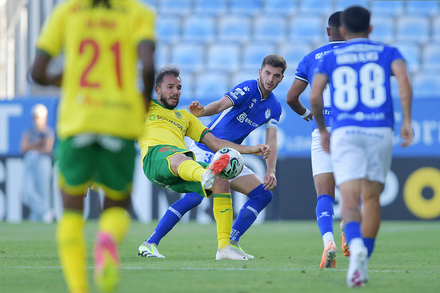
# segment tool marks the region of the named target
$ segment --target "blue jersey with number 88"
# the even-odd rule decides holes
[[[317,72],[322,73],[327,75],[329,79],[331,98],[332,112],[332,129],[347,126],[378,127],[394,127],[394,117],[390,85],[391,69],[391,64],[395,59],[404,59],[396,48],[362,38],[351,40],[341,45],[325,56],[323,62],[320,63]]]

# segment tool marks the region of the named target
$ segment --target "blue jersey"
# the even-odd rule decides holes
[[[319,66],[317,72],[328,75],[331,93],[332,117],[332,129],[347,126],[378,127],[394,127],[394,117],[390,86],[391,64],[394,60],[403,58],[399,51],[395,48],[381,43],[371,41],[365,38],[353,39],[341,45],[325,56],[323,61]]]
[[[259,88],[257,80],[248,80],[236,86],[232,91],[224,94],[232,101],[233,105],[218,114],[208,126],[211,130],[211,133],[218,138],[230,141],[240,145],[246,137],[254,130],[264,124],[268,127],[272,127],[277,128],[282,111],[281,104],[272,91],[265,100]],[[210,150],[207,146],[201,143],[195,143],[201,148],[205,150]]]
[[[303,58],[298,65],[295,77],[296,78],[309,84],[312,86],[312,80],[318,66],[321,62],[324,56],[331,52],[335,48],[336,48],[345,41],[335,41],[321,47],[313,51],[304,57]],[[323,103],[323,111],[325,122],[327,126],[331,126],[330,123],[331,106],[330,99],[330,91],[327,85],[322,95]],[[313,129],[318,128],[315,118],[313,121]]]

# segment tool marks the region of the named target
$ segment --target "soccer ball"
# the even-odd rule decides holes
[[[222,154],[227,154],[231,157],[230,158],[228,165],[217,175],[221,178],[229,180],[236,178],[242,171],[244,166],[244,162],[242,157],[240,153],[236,150],[232,148],[222,148],[215,153],[213,160],[217,160]]]

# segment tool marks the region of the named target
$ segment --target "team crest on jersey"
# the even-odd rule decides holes
[[[265,117],[266,119],[270,118],[271,114],[271,110],[269,109],[267,109],[265,113]]]
[[[175,110],[174,112],[176,117],[179,119],[183,118],[182,117],[182,115],[179,111]]]
[[[154,115],[150,115],[149,118],[150,121],[154,121],[156,118],[156,116]]]

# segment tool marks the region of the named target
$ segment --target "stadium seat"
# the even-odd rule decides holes
[[[232,41],[242,43],[249,41],[251,36],[250,31],[250,18],[246,16],[240,15],[228,15],[219,19],[218,26],[218,41]]]
[[[412,79],[413,93],[414,98],[436,98],[440,99],[440,71],[423,71],[413,75]]]
[[[422,53],[422,64],[423,70],[435,70],[440,71],[440,44],[438,43],[436,44],[429,44],[425,46],[424,47]]]
[[[236,86],[241,83],[248,80],[258,79],[258,70],[259,68],[251,70],[243,70],[236,73],[232,75],[231,80],[230,87],[229,85],[229,90],[231,90]]]
[[[228,74],[218,73],[209,71],[205,71],[197,75],[195,79],[195,98],[200,100],[205,99],[219,99],[229,90],[228,85]]]
[[[403,56],[407,63],[409,73],[413,73],[420,69],[420,47],[415,43],[410,43],[403,42],[399,43],[393,44],[393,46],[397,47]]]
[[[173,46],[171,54],[171,64],[177,64],[182,71],[183,72],[193,73],[198,71],[202,69],[204,65],[204,46],[193,42],[189,42],[183,43],[183,42],[177,44]]]
[[[191,12],[191,0],[159,0],[158,3],[158,9],[159,15],[167,15],[171,14],[176,15],[185,15]]]
[[[253,15],[259,12],[261,12],[262,8],[262,0],[240,0],[238,1],[230,1],[229,6],[229,13],[234,13],[244,15]]]
[[[403,14],[405,10],[404,9],[403,1],[374,1],[373,0],[371,9],[373,18],[375,16],[397,16]],[[373,25],[375,24],[372,21]]]
[[[181,22],[179,18],[175,16],[159,16],[156,21],[156,36],[157,40],[160,40],[161,42],[170,43],[174,42],[180,39],[181,33],[180,28],[181,30]]]
[[[361,6],[367,9],[369,9],[369,3],[374,1],[364,0],[336,0],[336,6],[335,4],[336,10],[337,11],[342,11],[352,6]]]
[[[277,42],[281,41],[285,39],[287,34],[286,31],[286,22],[285,18],[281,15],[270,14],[267,14],[254,18],[253,33],[254,31],[253,38],[254,41],[268,41]]]
[[[260,68],[263,60],[267,55],[274,54],[276,53],[274,45],[272,43],[256,42],[252,42],[254,43],[249,43],[243,48],[242,53],[243,53],[242,60],[242,68],[248,70],[246,69],[251,69],[251,70]]]
[[[227,9],[227,5],[226,0],[196,0],[195,3],[194,12],[198,14],[204,14],[217,15],[225,13]]]
[[[235,70],[239,67],[240,61],[240,49],[239,45],[235,43],[230,43],[220,42],[211,45],[207,52],[207,60],[206,69],[215,71],[230,72]]]
[[[184,20],[183,25],[182,39],[185,41],[194,41],[206,43],[211,42],[215,37],[215,21],[214,17],[207,15],[198,15],[194,14],[189,16]]]
[[[432,23],[432,41],[440,42],[440,16],[433,18]]]
[[[264,13],[272,14],[271,13],[277,14],[288,15],[293,15],[297,10],[297,1],[291,0],[266,0],[263,9]]]
[[[289,39],[292,41],[304,41],[312,43],[322,43],[326,38],[326,23],[322,21],[322,18],[316,15],[306,15],[302,14],[297,17],[291,19],[289,26],[290,30]]]
[[[288,43],[281,45],[279,48],[279,55],[283,57],[286,60],[287,64],[287,71],[295,73],[296,71],[297,66],[301,59],[312,51],[312,47],[306,43]]]
[[[392,18],[380,16],[381,17],[374,17],[374,14],[371,20],[371,22],[373,29],[372,34],[371,32],[370,37],[373,41],[377,41],[385,43],[390,44],[393,42],[394,38],[394,23]]]
[[[154,7],[157,7],[157,1],[155,0],[141,0],[144,2]]]
[[[426,43],[429,39],[429,19],[424,16],[408,16],[404,16],[398,17],[396,24],[396,40],[400,42],[400,41],[405,42],[416,42],[420,44]]]
[[[170,47],[168,44],[161,42],[156,42],[154,55],[155,57],[155,67],[158,68],[159,68],[169,63],[169,55]]]
[[[439,11],[439,5],[438,1],[407,1],[406,4],[406,13],[409,14],[423,14],[429,16],[431,16],[438,15]]]
[[[180,76],[182,83],[181,99],[183,100],[192,101],[194,98],[194,93],[193,88],[194,82],[194,78],[193,74],[187,73],[181,73]]]
[[[328,18],[333,11],[332,1],[310,0],[302,0],[299,5],[299,11],[302,15],[302,13],[311,14],[317,14],[324,15]]]

